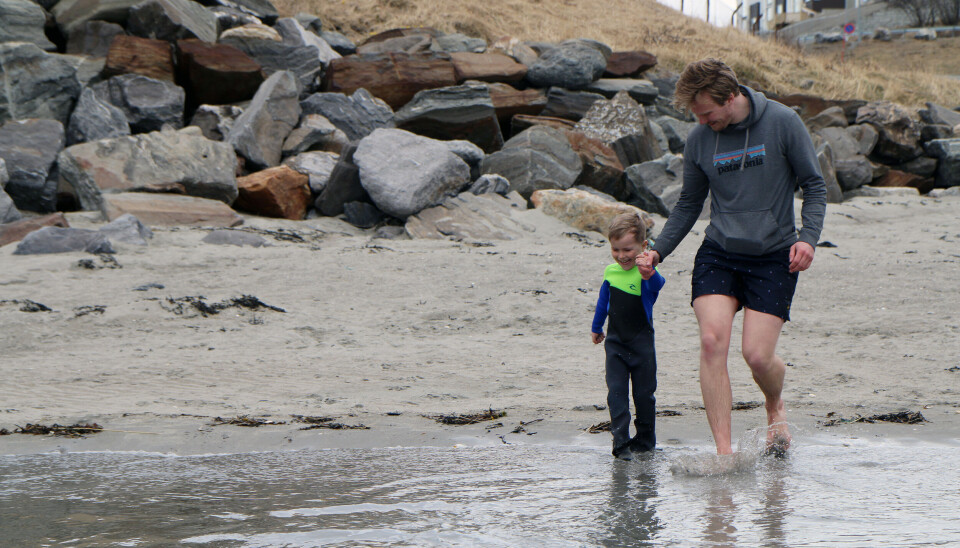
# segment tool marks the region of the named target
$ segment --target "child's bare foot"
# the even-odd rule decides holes
[[[772,409],[768,409],[767,454],[780,458],[785,458],[787,451],[790,447],[792,439],[785,417],[784,405],[782,400]]]

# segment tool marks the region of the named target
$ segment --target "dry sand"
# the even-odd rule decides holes
[[[294,222],[247,217],[247,229],[295,231],[304,241],[276,240],[261,248],[202,244],[205,228],[157,228],[148,247],[120,246],[115,258],[123,268],[81,269],[82,258],[104,265],[96,256],[79,253],[15,256],[13,244],[0,249],[0,426],[10,430],[28,423],[96,422],[108,430],[82,439],[17,434],[0,437],[0,454],[86,449],[151,450],[185,453],[319,447],[526,443],[609,444],[609,434],[588,434],[583,429],[604,421],[603,347],[591,344],[589,330],[604,266],[612,261],[602,235],[579,231],[533,209],[520,215],[536,231],[514,241],[470,242],[372,239],[372,234],[331,218]],[[789,365],[784,392],[798,439],[825,431],[842,435],[909,436],[960,443],[960,198],[897,197],[856,199],[829,206],[822,238],[838,247],[819,247],[812,268],[801,276],[790,322],[781,335],[779,353]],[[697,329],[689,300],[690,267],[705,225],[702,221],[660,269],[668,281],[655,308],[659,369],[658,409],[681,413],[657,421],[660,444],[711,444],[699,393]],[[286,312],[232,307],[205,317],[190,308],[178,315],[168,300],[200,295],[210,305],[249,294]],[[826,419],[904,411],[921,411],[929,423],[822,426]],[[763,400],[739,354],[739,330],[729,360],[735,403]],[[469,426],[442,426],[424,415],[479,412],[491,408],[508,412],[501,420]],[[290,415],[329,416],[346,425],[367,425],[370,430],[300,430]],[[231,418],[244,415],[288,423],[256,428],[211,425],[215,417]],[[761,408],[734,412],[735,434],[765,423]],[[99,227],[94,213],[70,214],[75,227]],[[42,302],[51,312],[23,312],[13,300]],[[134,291],[151,282],[164,288]]]

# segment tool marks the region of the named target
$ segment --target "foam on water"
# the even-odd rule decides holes
[[[768,456],[785,457],[787,453],[786,447],[782,441],[778,441],[772,444],[766,440],[771,436],[770,430],[785,425],[792,431],[797,428],[785,423],[779,423],[770,427],[765,427],[747,430],[740,437],[737,444],[738,449],[733,454],[725,455],[720,455],[712,453],[703,453],[687,454],[676,457],[669,468],[674,475],[698,476],[710,476],[741,473],[754,470],[761,457]]]

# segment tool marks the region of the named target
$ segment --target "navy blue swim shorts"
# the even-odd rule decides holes
[[[789,322],[789,313],[799,273],[789,273],[789,248],[758,256],[740,254],[727,252],[714,242],[705,239],[696,255],[692,278],[692,293],[691,302],[700,296],[715,294],[732,296],[739,301],[738,310],[745,307],[752,310],[777,316]]]

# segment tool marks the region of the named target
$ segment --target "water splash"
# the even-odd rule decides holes
[[[710,453],[702,453],[680,456],[671,464],[670,469],[673,475],[698,476],[710,476],[741,473],[754,470],[762,456],[775,456],[783,459],[787,453],[787,445],[780,440],[771,445],[767,440],[769,430],[774,429],[778,430],[785,425],[791,430],[796,429],[787,423],[779,423],[767,427],[761,427],[745,431],[738,440],[737,451],[729,455],[721,455]]]

